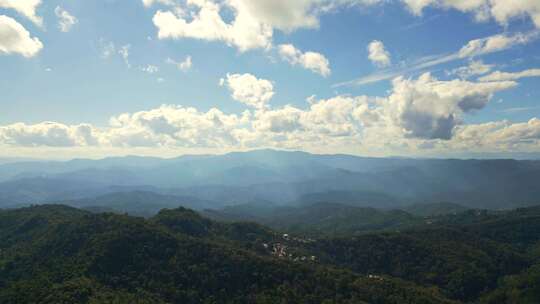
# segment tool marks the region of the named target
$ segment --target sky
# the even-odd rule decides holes
[[[117,155],[147,155],[167,157],[185,154],[218,153],[266,148],[376,156],[459,157],[540,154],[540,0],[295,0],[0,0],[0,157],[63,158],[96,158]]]

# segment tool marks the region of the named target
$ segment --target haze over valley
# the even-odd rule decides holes
[[[0,304],[540,304],[540,0],[9,0],[0,0]]]

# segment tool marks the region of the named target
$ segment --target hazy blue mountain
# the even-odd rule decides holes
[[[132,215],[149,217],[157,214],[160,210],[168,208],[169,209],[181,207],[185,207],[193,209],[197,209],[219,207],[220,205],[214,202],[206,201],[191,197],[185,197],[158,194],[153,192],[141,191],[134,191],[130,192],[120,192],[110,193],[92,198],[86,198],[75,200],[56,202],[69,206],[81,208],[95,212],[100,210],[105,212],[114,211],[122,213],[126,213]]]
[[[6,206],[25,205],[42,203],[56,200],[75,199],[94,196],[103,193],[104,189],[106,185],[100,183],[88,182],[82,183],[65,179],[55,179],[49,178],[37,177],[35,178],[26,178],[0,183],[0,206]]]
[[[12,163],[19,163],[24,162],[39,161],[36,159],[28,158],[10,157],[6,157],[4,158],[0,157],[0,165]]]
[[[29,177],[47,177],[65,173],[89,169],[110,169],[145,168],[157,166],[167,160],[164,159],[148,157],[130,156],[124,157],[110,157],[98,160],[84,159],[75,159],[68,161],[30,161],[5,163],[0,165],[0,181],[16,178]]]
[[[63,162],[29,162],[0,164],[0,205],[86,198],[113,192],[112,188],[125,187],[128,191],[139,190],[150,191],[166,195],[187,196],[207,201],[216,201],[223,205],[243,204],[258,201],[269,201],[281,204],[290,204],[324,202],[344,203],[355,206],[388,208],[421,203],[445,202],[458,203],[466,207],[499,209],[533,205],[540,202],[540,188],[536,185],[540,177],[540,161],[526,160],[486,160],[370,158],[347,155],[320,155],[303,152],[290,152],[270,150],[247,151],[219,155],[189,155],[167,159],[129,156],[91,160],[79,159]]]

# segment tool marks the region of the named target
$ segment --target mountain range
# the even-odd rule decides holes
[[[479,160],[383,158],[360,157],[349,155],[320,155],[307,153],[270,150],[258,150],[247,152],[238,152],[221,155],[189,155],[168,159],[135,156],[107,158],[98,160],[78,159],[67,161],[37,161],[0,163],[0,207],[19,206],[33,204],[62,202],[84,199],[90,199],[112,193],[138,191],[145,191],[167,196],[176,196],[189,207],[199,210],[257,202],[268,202],[288,206],[319,202],[342,203],[354,206],[381,208],[394,208],[406,205],[440,202],[456,203],[471,208],[501,209],[533,205],[540,202],[540,188],[536,185],[540,175],[540,161],[500,159]],[[194,202],[205,202],[200,204],[188,202],[185,197]]]

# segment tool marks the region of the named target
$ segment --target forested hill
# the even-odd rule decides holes
[[[370,303],[452,303],[438,292],[396,278],[372,279],[345,269],[340,269],[320,264],[316,261],[295,261],[287,257],[275,257],[262,244],[276,244],[276,236],[266,229],[250,224],[222,225],[202,218],[190,210],[183,209],[163,211],[150,220],[113,214],[92,214],[64,206],[42,206],[0,212],[0,303],[282,303]]]
[[[374,232],[358,236],[345,236],[337,238],[304,238],[293,234],[284,235],[254,223],[224,223],[212,221],[186,208],[164,210],[148,219],[108,213],[97,214],[61,205],[45,205],[26,208],[0,211],[0,303],[396,303],[537,303],[540,298],[537,261],[540,220],[537,209],[522,209],[507,213],[480,215],[468,212],[449,216],[440,224],[414,227],[398,232]]]

